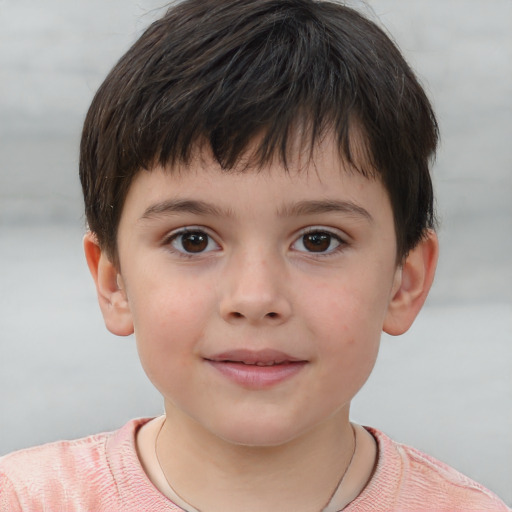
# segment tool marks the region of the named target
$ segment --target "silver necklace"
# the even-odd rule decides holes
[[[186,512],[201,512],[200,510],[193,507],[184,500],[174,489],[169,482],[161,464],[158,454],[157,445],[160,434],[165,423],[165,418],[157,433],[155,440],[155,455],[161,472],[164,477],[167,484],[172,495],[171,497],[175,502],[175,504],[181,507]],[[338,482],[329,497],[325,505],[321,508],[319,512],[326,512],[335,496],[341,488],[346,475],[353,461],[357,445],[356,438],[356,434],[353,426],[351,426],[353,437],[353,447],[351,456],[348,464],[342,474]]]

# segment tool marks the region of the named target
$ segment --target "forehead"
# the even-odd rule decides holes
[[[201,201],[201,211],[196,207],[196,213],[240,212],[249,210],[253,213],[270,210],[276,214],[303,214],[319,210],[312,203],[323,203],[323,210],[330,209],[326,204],[344,203],[352,206],[352,212],[368,210],[368,205],[374,210],[382,207],[390,209],[387,194],[377,174],[371,171],[362,172],[342,157],[332,138],[325,138],[310,151],[298,149],[292,153],[285,163],[276,158],[265,164],[256,165],[253,156],[255,149],[251,147],[232,169],[223,169],[210,152],[205,149],[197,152],[190,162],[166,167],[158,166],[146,171],[140,171],[136,176],[127,195],[125,206],[131,215],[146,217],[154,216],[165,210],[175,209],[176,202],[188,201],[188,206]],[[360,155],[356,154],[360,164]]]

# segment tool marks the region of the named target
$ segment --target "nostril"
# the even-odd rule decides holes
[[[263,314],[263,316],[248,314],[247,315],[238,311],[232,311],[228,313],[228,317],[234,320],[244,319],[251,320],[257,319],[261,320],[266,319],[277,319],[281,318],[281,314],[273,311]]]

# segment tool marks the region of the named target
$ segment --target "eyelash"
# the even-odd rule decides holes
[[[163,244],[183,258],[192,258],[213,252],[220,247],[213,237],[209,234],[205,228],[192,226],[184,228],[172,233],[164,239]],[[296,252],[307,254],[313,257],[322,258],[333,256],[342,250],[348,243],[340,236],[329,229],[318,227],[310,227],[303,231],[299,235],[290,246],[293,249],[296,244],[301,243],[305,250],[299,250],[295,248]],[[183,238],[182,241],[182,250],[176,247],[173,243],[188,234],[192,234],[206,237],[206,247],[196,252],[186,250],[183,246]],[[304,238],[310,235],[324,235],[329,238],[327,239],[329,247],[333,241],[338,244],[333,249],[322,251],[307,250],[304,245]],[[215,248],[209,247],[215,243]]]

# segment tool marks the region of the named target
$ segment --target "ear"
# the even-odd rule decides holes
[[[128,336],[134,332],[133,322],[126,293],[121,276],[116,267],[102,250],[99,246],[96,236],[89,231],[84,237],[84,250],[88,266],[96,286],[97,294],[99,303],[107,329],[114,334],[121,336]]]
[[[391,335],[399,335],[405,333],[410,327],[425,302],[433,281],[437,263],[439,248],[437,236],[433,230],[429,230],[426,237],[419,242],[409,253],[404,263],[397,271],[391,299],[382,330]]]

